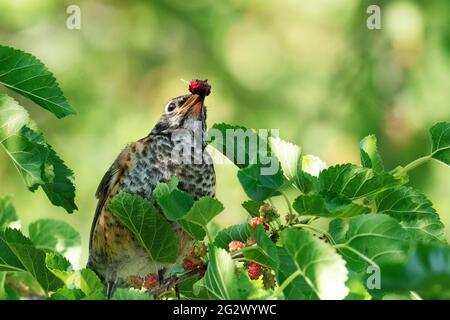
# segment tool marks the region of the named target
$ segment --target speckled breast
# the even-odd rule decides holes
[[[193,195],[194,200],[206,195],[215,196],[215,176],[213,166],[208,154],[204,154],[205,161],[201,163],[182,163],[173,157],[172,150],[177,145],[166,136],[155,136],[142,141],[141,148],[137,148],[135,157],[131,157],[132,163],[122,177],[118,186],[117,192],[122,191],[134,194],[138,194],[146,198],[157,207],[152,196],[153,190],[157,183],[169,181],[172,176],[177,176],[179,180],[179,188]],[[95,253],[93,257],[97,272],[101,273],[105,278],[118,278],[120,282],[125,282],[129,275],[145,275],[149,273],[155,273],[162,269],[167,269],[171,266],[157,264],[149,258],[148,254],[135,237],[105,206],[98,219],[94,234],[93,247]],[[179,261],[192,249],[192,238],[178,226],[174,224],[177,234],[180,251]]]

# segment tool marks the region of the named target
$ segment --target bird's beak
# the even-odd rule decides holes
[[[199,114],[200,114],[204,103],[204,99],[205,97],[200,95],[194,94],[192,94],[186,101],[178,110],[179,113],[182,112],[186,111],[190,113]]]

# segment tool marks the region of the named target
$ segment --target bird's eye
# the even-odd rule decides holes
[[[166,112],[170,112],[174,111],[177,107],[177,105],[173,102],[172,102],[168,104],[166,108]]]

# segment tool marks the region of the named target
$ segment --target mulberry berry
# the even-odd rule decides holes
[[[256,229],[257,225],[261,224],[265,226],[265,222],[263,218],[259,217],[254,217],[250,220],[250,224],[253,229]]]
[[[230,252],[234,252],[242,249],[246,246],[245,245],[243,242],[235,240],[234,240],[230,242],[228,246],[229,246],[229,250]]]
[[[211,87],[208,83],[207,80],[202,80],[194,79],[196,80],[191,80],[189,84],[189,91],[193,94],[197,94],[201,96],[208,96],[211,92]]]
[[[256,263],[251,262],[251,263],[248,264],[248,275],[250,279],[255,280],[259,279],[262,274],[263,269],[262,266]]]
[[[149,274],[145,277],[144,286],[145,288],[149,289],[154,287],[158,284],[159,280],[159,279],[158,275],[154,274]]]
[[[129,276],[127,280],[128,285],[132,288],[137,289],[141,289],[143,285],[144,281],[144,280],[142,277],[138,276]]]

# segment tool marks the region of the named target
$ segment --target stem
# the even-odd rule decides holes
[[[289,213],[292,217],[293,213],[293,212],[291,204],[288,198],[285,193],[280,191],[281,194],[285,200],[286,203],[289,211]]]
[[[310,217],[312,218],[308,219],[306,224],[309,224],[318,219],[320,218],[318,217]]]
[[[273,300],[282,293],[285,288],[296,278],[302,274],[303,273],[299,270],[298,270],[293,273],[287,278],[285,280],[273,293],[268,299],[269,300]]]
[[[205,228],[206,234],[210,244],[213,244],[214,242],[214,240],[208,228],[207,227],[206,225]]]
[[[6,299],[7,297],[5,290],[4,292],[6,276],[6,271],[1,271],[0,274],[0,299]]]
[[[244,257],[242,258],[233,258],[233,260],[240,262],[254,262],[254,261]]]
[[[421,165],[427,162],[431,159],[431,155],[427,155],[419,158],[406,165],[406,166],[402,168],[398,171],[397,172],[393,172],[396,177],[400,177],[408,172]]]
[[[297,228],[305,228],[310,229],[314,231],[318,232],[326,236],[330,242],[330,243],[334,244],[335,243],[333,239],[330,234],[326,231],[318,227],[313,226],[308,224],[294,224],[296,225],[292,225],[292,227]]]

